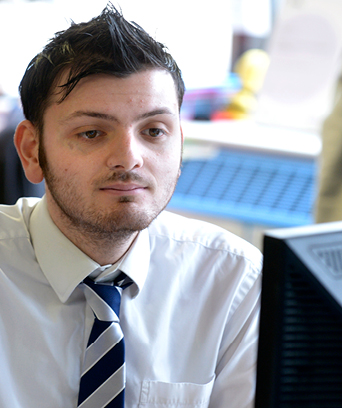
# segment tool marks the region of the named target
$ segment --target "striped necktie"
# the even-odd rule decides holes
[[[120,287],[112,285],[100,284],[96,284],[87,277],[83,283],[83,287],[86,299],[94,314],[94,322],[88,343],[85,355],[85,359],[80,384],[78,403],[78,408],[124,408],[124,396],[126,376],[125,369],[125,350],[123,334],[119,322],[119,315],[122,290],[129,286],[130,283]]]

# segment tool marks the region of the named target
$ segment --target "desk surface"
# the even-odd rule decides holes
[[[311,158],[317,158],[321,151],[321,139],[319,134],[301,130],[279,127],[269,126],[255,122],[254,120],[238,120],[234,121],[182,121],[182,126],[185,139],[189,141],[195,141],[208,142],[233,148],[246,149],[253,151],[260,151],[278,154]]]

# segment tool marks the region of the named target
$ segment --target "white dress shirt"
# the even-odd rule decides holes
[[[14,206],[0,206],[0,408],[76,408],[79,383],[84,354],[93,319],[91,310],[86,303],[80,284],[86,276],[93,274],[99,280],[111,279],[121,269],[135,282],[123,292],[120,315],[121,325],[125,336],[127,373],[126,408],[193,408],[253,408],[260,286],[261,255],[259,251],[243,240],[216,226],[164,212],[145,230],[140,233],[128,253],[117,265],[101,266],[87,256],[69,241],[53,223],[48,213],[45,199],[22,199]]]

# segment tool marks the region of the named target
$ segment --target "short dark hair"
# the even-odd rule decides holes
[[[62,102],[82,78],[94,74],[105,73],[120,77],[125,77],[148,68],[157,68],[167,70],[174,79],[180,109],[184,93],[184,84],[180,70],[172,56],[168,52],[164,45],[156,41],[136,23],[125,20],[121,12],[109,3],[99,16],[85,23],[76,24],[72,22],[68,29],[57,33],[39,54],[34,57],[28,66],[19,87],[22,104],[25,117],[37,127],[41,134],[43,130],[43,115],[49,104],[51,93],[62,74],[68,69],[69,75],[66,83],[62,85],[60,91],[61,97],[59,101]]]

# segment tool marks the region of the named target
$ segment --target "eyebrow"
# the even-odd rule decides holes
[[[74,112],[61,121],[64,123],[72,119],[84,116],[96,118],[119,123],[119,119],[115,115],[98,112],[96,111],[79,110]],[[137,121],[151,117],[159,115],[176,115],[168,108],[161,108],[157,109],[138,115],[134,120]]]

